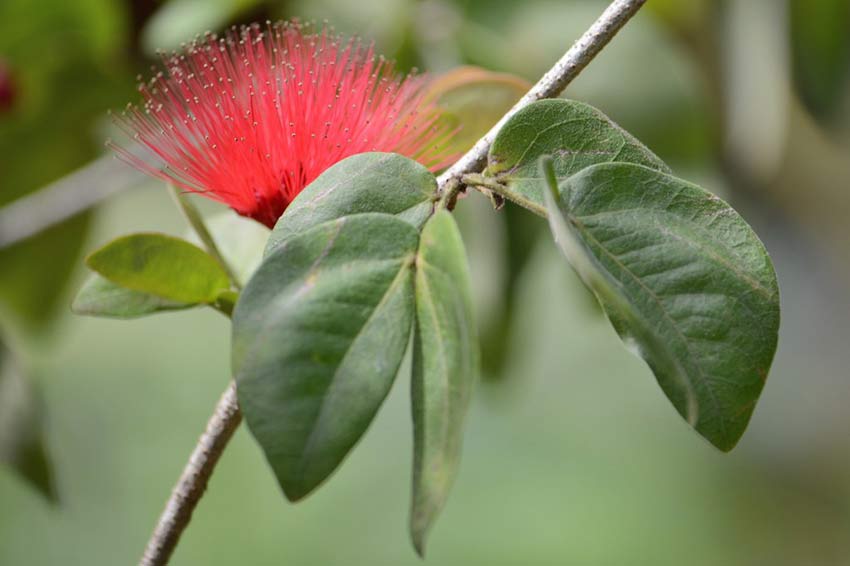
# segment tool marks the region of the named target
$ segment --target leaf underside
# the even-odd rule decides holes
[[[229,278],[220,265],[208,254],[196,246],[178,238],[158,233],[139,233],[120,237],[91,254],[86,261],[88,267],[119,286],[132,290],[155,295],[162,298],[185,303],[213,303],[220,292],[230,287]]]
[[[416,321],[415,325],[412,378],[412,406],[414,429],[414,466],[410,529],[415,548],[423,555],[427,532],[445,503],[459,464],[464,419],[478,371],[478,344],[472,310],[472,297],[466,256],[460,234],[451,213],[442,211],[435,214],[424,227],[416,267]]]
[[[94,272],[85,282],[74,300],[71,307],[73,312],[80,315],[125,319],[135,318],[157,313],[191,308],[197,304],[179,302],[162,298],[155,295],[127,289],[116,284]]]
[[[550,224],[556,239],[569,261],[596,295],[619,335],[648,363],[667,396],[678,411],[704,437],[724,452],[733,448],[745,430],[767,376],[776,349],[779,323],[779,293],[773,266],[761,242],[742,218],[725,202],[705,190],[660,171],[634,164],[614,163],[595,165],[579,172],[555,188],[558,197],[546,192]]]

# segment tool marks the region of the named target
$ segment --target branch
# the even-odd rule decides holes
[[[231,382],[221,397],[182,474],[174,489],[150,539],[140,562],[140,566],[161,566],[167,564],[176,546],[183,531],[189,523],[193,511],[204,492],[214,469],[227,444],[240,423],[242,418],[237,401],[235,383]]]
[[[33,236],[82,212],[96,205],[107,198],[143,181],[145,176],[134,169],[127,167],[112,156],[103,156],[37,191],[19,198],[0,209],[0,250]]]
[[[438,186],[442,191],[452,179],[460,179],[464,174],[480,172],[486,163],[487,154],[496,135],[505,123],[520,110],[539,100],[558,96],[566,87],[610,41],[632,16],[642,7],[646,0],[615,0],[549,71],[464,155],[438,178]]]
[[[141,566],[166,565],[193,511],[205,488],[220,455],[241,420],[241,415],[237,403],[235,386],[232,382],[221,399],[168,502],[143,556]],[[460,186],[463,175],[480,171],[485,163],[492,140],[505,122],[518,111],[535,101],[556,96],[575,78],[647,0],[614,0],[597,20],[565,54],[509,112],[457,162],[438,178],[439,191],[453,191]]]

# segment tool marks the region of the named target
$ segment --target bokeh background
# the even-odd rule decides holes
[[[691,431],[668,404],[645,364],[627,353],[592,300],[547,238],[544,223],[510,207],[494,215],[487,200],[474,194],[458,205],[474,271],[486,370],[468,419],[464,459],[452,496],[430,539],[428,565],[686,565],[850,565],[850,251],[850,4],[845,0],[652,0],[565,93],[603,109],[685,176],[728,199],[757,230],[774,258],[782,291],[783,320],[777,357],[748,432],[733,453],[720,454]],[[0,326],[4,377],[0,387],[0,459],[15,459],[20,471],[0,465],[0,565],[108,564],[135,564],[168,494],[228,377],[229,324],[216,312],[197,310],[126,322],[75,317],[67,306],[85,276],[81,254],[118,235],[142,229],[182,234],[185,228],[162,186],[146,182],[104,154],[103,142],[112,132],[106,112],[137,100],[135,75],[149,72],[157,48],[172,49],[196,33],[244,22],[294,16],[330,22],[340,31],[371,38],[404,69],[415,67],[437,73],[468,63],[535,80],[601,12],[605,2],[573,0],[167,0],[1,0],[0,13]],[[257,446],[242,427],[229,447],[173,560],[184,565],[418,565],[406,532],[412,447],[406,379],[400,379],[367,435],[329,484],[302,503],[291,505],[281,496]]]

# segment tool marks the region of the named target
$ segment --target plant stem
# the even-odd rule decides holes
[[[144,174],[123,164],[113,156],[107,155],[94,160],[77,170],[33,192],[23,196],[0,208],[0,249],[8,247],[42,232],[53,226],[62,222],[95,206],[107,198],[141,183],[145,178]],[[141,161],[147,163],[151,161],[150,156],[140,153],[135,156]]]
[[[140,566],[161,566],[167,564],[176,546],[183,531],[189,523],[193,511],[204,492],[214,469],[227,444],[240,423],[242,418],[237,401],[235,383],[231,382],[221,397],[182,474],[171,495],[150,539],[140,562]]]
[[[221,253],[212,235],[207,228],[200,213],[194,205],[181,195],[173,185],[169,184],[168,189],[176,205],[187,222],[200,239],[207,251],[217,262],[227,274],[232,284],[237,290],[241,290],[241,283],[236,276],[234,271]]]
[[[603,13],[563,56],[469,151],[439,177],[438,186],[441,192],[451,179],[457,179],[468,173],[480,172],[486,163],[486,157],[493,140],[506,121],[521,109],[538,100],[558,96],[567,86],[608,43],[625,24],[642,6],[647,0],[614,0]]]
[[[483,167],[492,141],[503,124],[519,110],[537,100],[557,96],[586,66],[647,0],[614,0],[599,18],[521,100],[483,137],[462,157],[438,179],[438,185],[444,199],[440,205],[450,207],[464,175],[479,172]],[[141,561],[141,566],[150,566],[166,564],[191,516],[193,510],[204,490],[218,458],[241,420],[241,415],[237,403],[235,386],[232,382],[221,399],[168,502]],[[518,201],[513,193],[509,198],[537,213],[541,212]],[[497,192],[493,187],[486,186],[490,190]]]
[[[478,187],[485,189],[515,203],[540,216],[546,218],[548,213],[545,208],[534,202],[509,189],[504,185],[492,178],[476,173],[472,173],[461,176],[462,185]]]
[[[440,198],[437,203],[435,209],[437,210],[444,209],[450,211],[454,209],[458,194],[465,188],[458,178],[453,178],[444,186],[441,192]]]

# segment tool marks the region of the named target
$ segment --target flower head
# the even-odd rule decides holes
[[[452,132],[433,103],[426,101],[422,76],[395,77],[392,64],[375,56],[372,46],[364,46],[357,40],[344,41],[325,30],[313,32],[298,22],[283,22],[263,27],[256,25],[233,29],[222,38],[209,34],[162,60],[165,68],[139,87],[145,102],[142,108],[131,106],[115,121],[154,155],[154,160],[143,159],[120,147],[115,148],[123,158],[147,173],[189,191],[201,193],[271,227],[298,193],[327,168],[350,155],[368,151],[396,152],[411,157],[434,171],[447,165],[450,160],[445,143]]]

